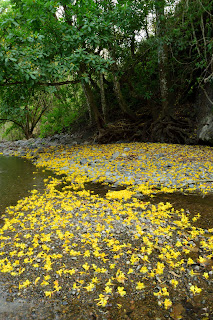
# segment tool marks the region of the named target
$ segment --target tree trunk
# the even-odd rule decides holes
[[[101,99],[102,111],[105,123],[106,121],[107,123],[107,107],[105,94],[104,83],[104,78],[103,73],[100,73],[100,89]]]
[[[27,124],[23,129],[23,130],[25,137],[27,140],[33,137],[33,131],[32,127],[31,130]]]
[[[104,122],[100,114],[92,91],[89,84],[83,81],[82,84],[85,95],[86,98],[89,111],[90,119],[91,124],[95,122],[99,130],[103,127]]]
[[[121,91],[120,84],[119,80],[116,74],[113,73],[114,91],[116,95],[120,108],[123,112],[124,114],[128,115],[128,117],[132,120],[136,120],[136,118],[134,114],[130,111],[123,96]]]
[[[168,74],[167,70],[168,64],[168,49],[166,44],[165,43],[161,43],[158,47],[158,57],[159,73],[160,87],[162,106],[162,116],[164,116],[167,114],[169,115],[171,112],[170,108],[171,108],[169,100],[169,95],[168,78]]]
[[[135,35],[134,32],[131,38],[131,55],[133,59],[135,56]]]
[[[163,117],[170,114],[171,110],[170,109],[169,95],[168,78],[168,47],[163,38],[165,34],[165,24],[164,20],[165,20],[164,16],[165,2],[164,0],[156,0],[155,2],[156,18],[156,33],[158,40],[158,57],[159,77],[159,81],[161,97],[162,105],[162,112],[161,116]]]
[[[26,132],[25,135],[26,139],[28,140],[32,138],[33,136],[34,135],[30,132]]]
[[[82,81],[82,86],[84,93],[84,94],[86,98],[87,105],[89,114],[89,125],[92,125],[94,123],[94,119],[92,113],[92,107],[91,107],[89,99],[87,93],[85,86],[85,85]]]

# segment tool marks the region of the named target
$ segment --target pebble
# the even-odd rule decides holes
[[[111,159],[114,160],[119,157],[120,153],[118,151],[116,152],[112,155]]]

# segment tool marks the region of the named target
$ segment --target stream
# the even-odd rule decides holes
[[[36,189],[40,191],[44,190],[44,179],[50,176],[54,176],[53,172],[40,168],[36,168],[30,161],[16,157],[10,157],[0,156],[0,215],[4,213],[5,208],[11,205],[15,205],[18,200],[29,195],[31,190]],[[0,320],[7,319],[11,320],[38,319],[87,319],[83,316],[84,311],[78,309],[78,301],[77,296],[70,305],[66,301],[59,303],[56,301],[52,304],[46,302],[42,297],[40,301],[29,303],[21,299],[15,300],[9,298],[1,289],[0,292]],[[213,228],[213,195],[203,195],[193,194],[174,193],[172,194],[158,194],[152,198],[144,197],[144,201],[149,201],[154,204],[161,202],[170,202],[175,209],[185,209],[188,214],[192,217],[200,212],[201,218],[196,221],[195,225],[204,229]],[[182,319],[181,314],[184,309],[185,315],[185,319],[204,319],[197,317],[197,310],[187,301],[183,301],[181,305],[177,305],[176,315],[169,319]],[[104,198],[107,191],[107,187],[101,184],[86,183],[85,189]],[[130,305],[126,314],[126,319],[142,319],[140,316],[140,307],[139,303],[134,306]],[[143,302],[150,314],[150,319],[166,319],[161,317],[153,318],[152,309],[154,304],[150,299]],[[89,315],[89,319],[98,320],[93,310],[85,310]],[[102,318],[105,319],[116,319],[117,315],[112,311],[112,318]],[[131,313],[136,309],[134,318],[131,317]],[[207,316],[205,319],[213,319]]]

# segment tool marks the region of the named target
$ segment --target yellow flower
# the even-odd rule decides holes
[[[73,289],[76,290],[74,289],[79,289],[80,287],[79,285],[78,287],[76,283],[73,283]]]
[[[19,290],[28,286],[32,283],[27,279],[26,281],[21,284],[19,282]]]
[[[56,271],[57,275],[58,273],[60,277],[61,276],[63,272],[63,269],[60,269]]]
[[[107,293],[107,294],[112,292],[112,288],[111,288],[108,286],[106,286],[104,291]]]
[[[163,273],[165,266],[163,263],[159,262],[157,262],[156,274],[160,274],[159,275],[163,274]]]
[[[133,254],[131,257],[130,261],[132,265],[133,265],[139,261],[139,257],[137,255]]]
[[[175,289],[177,287],[178,283],[178,281],[174,279],[173,278],[170,282],[173,286]]]
[[[124,287],[118,287],[117,290],[120,296],[124,296],[126,294],[126,290],[125,292]]]
[[[90,251],[88,250],[84,252],[84,256],[87,257],[91,256],[90,255]]]
[[[165,310],[166,309],[167,309],[172,306],[172,303],[170,299],[166,298],[163,303],[164,303]]]
[[[51,297],[53,293],[53,291],[46,291],[44,292],[46,297]]]
[[[84,288],[88,291],[90,292],[91,291],[94,289],[95,286],[92,282],[90,283],[86,286]]]
[[[100,301],[97,303],[97,305],[105,307],[107,303],[108,300],[108,296],[104,296],[103,294],[99,294],[99,298],[94,300]]]
[[[126,275],[119,269],[116,274],[116,280],[121,283],[124,283],[125,279],[128,279],[124,276]]]
[[[192,260],[194,259],[188,258],[187,264],[190,265],[196,263]]]
[[[38,268],[39,266],[39,264],[37,263],[35,264],[33,264],[34,269],[35,268]]]
[[[67,270],[67,274],[68,273],[71,275],[75,274],[76,270],[75,272],[75,269],[69,269],[71,270]]]
[[[131,268],[129,268],[129,270],[127,274],[129,274],[133,273],[134,270]]]
[[[40,279],[40,277],[37,277],[35,280],[34,284],[35,282],[35,286]]]
[[[192,285],[190,288],[190,290],[195,296],[195,294],[199,294],[202,290],[202,289],[196,286]]]
[[[145,287],[144,283],[140,282],[137,282],[136,290],[137,288],[137,290],[141,290],[145,288]]]
[[[156,275],[155,274],[153,270],[147,275],[151,278],[152,278]]]
[[[99,281],[100,280],[96,277],[93,277],[92,280],[93,283],[98,283]]]
[[[90,266],[89,267],[88,263],[86,263],[83,265],[82,266],[86,271],[89,270]]]
[[[153,295],[158,297],[159,299],[162,295],[162,293],[160,289],[158,292],[153,292]]]
[[[147,273],[148,271],[147,267],[146,266],[142,266],[144,267],[141,267],[140,272],[143,273]]]
[[[146,256],[145,254],[142,258],[143,261],[149,262],[147,254]]]
[[[22,274],[25,270],[25,268],[21,268],[23,269],[19,269],[19,274]]]
[[[178,242],[177,240],[176,245],[178,247],[182,246],[182,244],[179,240]]]
[[[206,262],[206,259],[200,256],[199,257],[198,261],[202,264]]]
[[[168,292],[166,287],[163,287],[162,290],[162,295],[167,296],[169,296],[169,292]]]
[[[62,289],[61,285],[60,287],[57,279],[56,281],[55,279],[54,284],[54,288],[56,292],[57,290],[57,292],[61,290],[59,289]]]
[[[106,286],[114,285],[113,284],[111,279],[110,278],[106,284]]]
[[[190,276],[200,275],[199,274],[198,272],[194,272],[194,270],[192,268],[189,273]]]

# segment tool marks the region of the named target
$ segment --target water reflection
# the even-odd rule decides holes
[[[0,214],[3,213],[5,208],[10,205],[15,205],[18,200],[28,195],[30,190],[35,189],[42,190],[44,186],[43,180],[49,176],[51,172],[36,168],[30,161],[21,158],[15,157],[6,157],[0,155]]]
[[[161,193],[163,194],[158,194],[153,198],[151,199],[147,197],[147,200],[153,202],[151,203],[156,204],[160,202],[170,202],[175,209],[179,210],[182,208],[189,214],[190,218],[192,218],[200,212],[201,218],[192,224],[198,227],[206,229],[211,228],[213,227],[213,194],[209,194],[204,196],[203,195],[195,194],[185,194],[179,193],[165,194]]]
[[[206,229],[213,228],[213,194],[204,195],[196,193],[190,194],[186,194],[178,192],[173,193],[162,193],[156,194],[153,198],[148,196],[142,196],[141,201],[151,202],[156,205],[160,202],[170,202],[174,208],[178,210],[184,209],[187,214],[188,212],[190,219],[200,213],[201,218],[194,222],[193,223],[194,226]],[[113,191],[125,189],[125,186],[119,186],[115,188],[105,185],[101,183],[94,183],[88,182],[90,183],[85,183],[85,189],[89,191],[93,194],[97,194],[101,197],[105,197],[105,196],[108,191],[115,190]]]

